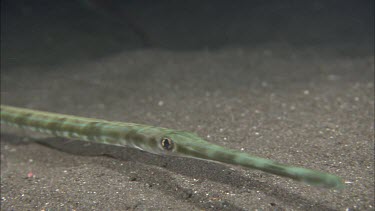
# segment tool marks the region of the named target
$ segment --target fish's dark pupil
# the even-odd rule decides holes
[[[161,142],[163,148],[167,150],[171,150],[173,148],[173,144],[172,140],[171,140],[167,138],[163,138]]]

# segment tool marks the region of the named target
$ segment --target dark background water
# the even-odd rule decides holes
[[[366,55],[373,55],[374,47],[374,2],[370,0],[350,1],[215,1],[190,1],[186,2],[176,1],[120,1],[80,0],[54,1],[42,0],[36,1],[18,0],[16,1],[2,1],[1,14],[2,66],[5,70],[9,66],[25,64],[56,64],[73,61],[88,60],[104,57],[124,51],[130,51],[140,49],[165,49],[175,51],[189,51],[209,49],[220,49],[228,47],[240,47],[253,48],[275,43],[281,43],[295,48],[312,47],[319,49],[333,49],[338,53],[351,56]]]

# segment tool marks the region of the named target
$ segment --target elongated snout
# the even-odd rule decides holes
[[[194,142],[177,142],[175,147],[175,153],[182,156],[206,160],[241,166],[258,170],[299,181],[306,183],[310,185],[319,186],[327,188],[334,188],[339,189],[344,187],[342,179],[334,175],[304,168],[290,166],[278,163],[274,161],[250,155],[246,153],[233,150],[209,143],[202,140]]]

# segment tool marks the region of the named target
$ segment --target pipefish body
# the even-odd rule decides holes
[[[313,170],[281,164],[274,161],[253,156],[249,154],[229,149],[207,142],[193,133],[152,126],[131,123],[115,122],[103,120],[39,111],[11,106],[1,105],[1,124],[27,129],[59,137],[68,138],[119,146],[125,146],[134,148],[156,154],[163,155],[169,155],[193,158],[219,162],[246,167],[259,170],[280,176],[289,178],[306,183],[310,185],[339,189],[345,187],[342,179],[334,175]]]

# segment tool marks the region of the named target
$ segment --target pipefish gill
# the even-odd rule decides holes
[[[152,126],[131,123],[117,122],[46,112],[3,105],[1,105],[1,124],[27,129],[63,138],[76,139],[105,144],[130,147],[156,154],[177,156],[214,161],[255,169],[280,176],[303,182],[310,185],[338,189],[343,188],[344,184],[341,178],[334,175],[304,168],[285,165],[271,160],[253,156],[249,154],[226,148],[210,143],[199,137],[194,133]]]

